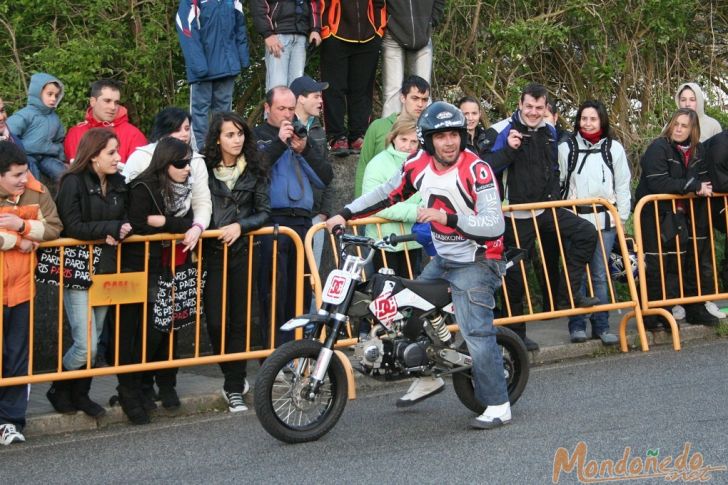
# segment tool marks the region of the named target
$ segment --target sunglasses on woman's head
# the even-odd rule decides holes
[[[176,160],[171,162],[172,166],[178,169],[183,169],[187,167],[191,163],[191,159],[183,159],[181,160]]]

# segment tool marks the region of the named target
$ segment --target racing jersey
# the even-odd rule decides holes
[[[431,223],[432,238],[438,255],[449,260],[472,263],[480,258],[491,259],[503,259],[503,234],[505,226],[499,192],[490,166],[467,149],[461,153],[457,162],[444,170],[437,170],[433,157],[421,149],[417,154],[405,162],[402,167],[390,180],[358,198],[344,208],[340,214],[346,219],[365,217],[406,199],[419,192],[426,207],[438,209],[448,214],[446,225],[435,222]]]

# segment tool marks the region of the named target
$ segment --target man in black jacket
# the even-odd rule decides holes
[[[547,101],[547,89],[539,84],[533,83],[526,86],[522,92],[518,109],[511,118],[500,121],[486,131],[486,148],[490,153],[505,149],[508,157],[492,159],[491,164],[495,173],[501,175],[504,196],[509,204],[523,204],[560,200],[559,170],[555,127],[544,121]],[[569,248],[566,264],[574,307],[589,307],[599,304],[599,299],[584,294],[579,291],[586,274],[585,269],[587,262],[591,260],[597,241],[596,230],[590,222],[563,208],[558,208],[554,213],[550,210],[536,210],[536,221],[539,233],[554,233],[558,226],[562,239]],[[504,213],[507,218],[504,240],[506,248],[517,246],[531,252],[535,243],[536,231],[531,211],[512,211]],[[522,315],[525,287],[520,265],[515,265],[507,273],[505,278],[508,302],[504,302],[504,309],[510,307],[511,316]],[[516,324],[510,326],[524,341],[528,350],[538,350],[538,344],[527,338],[525,324]],[[512,131],[520,133],[522,143],[517,150],[509,148],[506,141]],[[568,292],[565,287],[561,292],[562,301],[558,305],[563,308],[572,308]],[[546,268],[550,274],[559,268]]]
[[[387,23],[385,35],[382,40],[383,62],[382,66],[383,86],[383,100],[382,117],[386,117],[393,113],[399,113],[402,109],[399,94],[400,85],[407,74],[419,76],[429,83],[431,78],[433,51],[433,46],[431,38],[432,30],[440,21],[445,7],[445,0],[419,0],[415,2],[408,0],[387,0]]]
[[[264,38],[265,46],[266,81],[266,91],[276,86],[283,85],[288,85],[295,79],[303,75],[306,59],[306,52],[307,44],[318,46],[321,42],[320,32],[321,20],[319,4],[318,0],[251,0],[250,7],[255,29]]]
[[[258,142],[258,148],[263,153],[270,172],[271,225],[286,226],[294,230],[303,240],[311,225],[313,205],[313,186],[323,189],[333,179],[333,170],[322,152],[313,146],[306,132],[293,124],[296,104],[296,97],[288,87],[279,86],[267,91],[265,105],[266,121],[254,129]],[[264,345],[270,345],[270,330],[271,292],[266,290],[272,280],[273,243],[278,238],[277,250],[276,293],[275,329],[295,315],[296,250],[291,238],[274,236],[261,238],[259,292]],[[289,333],[277,335],[276,346],[293,337]],[[310,285],[304,286],[304,302],[310,302]]]

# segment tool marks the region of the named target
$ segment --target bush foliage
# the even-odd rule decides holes
[[[561,102],[563,112],[568,119],[580,102],[588,98],[599,98],[607,103],[616,133],[628,148],[634,162],[644,145],[659,132],[674,107],[673,95],[678,83],[697,80],[709,95],[709,113],[728,126],[728,117],[721,111],[728,92],[728,2],[717,0],[488,0],[449,0],[443,20],[435,32],[434,97],[452,100],[465,93],[482,98],[485,122],[507,116],[516,105],[520,88],[532,80],[543,82]],[[0,4],[0,44],[7,47],[0,52],[0,94],[11,112],[25,105],[27,83],[32,72],[46,71],[62,79],[67,91],[58,112],[67,127],[81,120],[87,102],[88,84],[99,77],[113,77],[125,85],[123,101],[128,108],[131,120],[147,131],[154,114],[167,105],[187,106],[189,94],[174,25],[177,2],[166,0],[161,2],[100,0],[40,2],[36,0],[17,0]],[[252,67],[239,80],[236,89],[236,108],[250,117],[258,116],[263,95],[262,39],[250,28]],[[313,75],[319,60],[314,56],[308,67]]]

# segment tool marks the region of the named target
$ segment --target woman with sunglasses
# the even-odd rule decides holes
[[[159,141],[166,137],[172,137],[189,144],[191,140],[191,116],[187,111],[176,107],[166,107],[155,116],[149,139],[152,143],[137,148],[129,157],[122,172],[128,184],[148,168]],[[212,206],[208,184],[208,173],[203,157],[198,153],[193,151],[191,166],[191,204],[194,215],[194,225],[186,232],[182,245],[190,250],[194,248],[202,232],[208,227],[212,210]],[[150,410],[156,408],[154,385],[155,379],[159,389],[158,398],[164,408],[174,409],[181,405],[175,388],[178,368],[169,368],[145,373],[143,380],[143,389],[146,407]],[[174,349],[178,348],[175,340]]]
[[[84,134],[80,141],[75,161],[61,179],[56,201],[59,215],[64,225],[62,236],[83,240],[105,240],[106,244],[102,244],[100,258],[94,269],[95,274],[115,272],[116,267],[116,245],[130,233],[131,227],[126,217],[127,187],[117,169],[121,160],[118,150],[119,142],[113,131],[103,128],[93,128]],[[89,302],[88,289],[77,289],[66,287],[63,294],[64,307],[71,330],[72,344],[63,357],[63,370],[74,370],[86,368],[89,351],[91,366],[95,362],[98,342],[109,306],[97,306],[92,308],[90,342],[88,336]],[[105,414],[104,408],[90,399],[89,394],[92,377],[54,382],[46,395],[56,411],[63,414],[72,414],[79,410],[94,418]]]
[[[222,322],[225,321],[225,354],[243,352],[246,348],[247,318],[248,314],[249,242],[244,235],[261,227],[267,222],[270,216],[269,181],[251,130],[245,121],[234,112],[214,114],[209,127],[204,152],[209,174],[209,181],[213,208],[210,228],[223,231],[219,238],[206,240],[203,245],[203,260],[207,272],[204,302],[208,332],[215,354],[222,354]],[[219,363],[224,376],[223,396],[228,403],[230,412],[241,412],[247,409],[242,396],[250,389],[246,377],[246,360]],[[224,256],[227,247],[227,267],[225,273]],[[224,291],[226,307],[222,308]],[[226,277],[226,287],[222,283]]]
[[[183,234],[193,226],[191,167],[192,151],[188,144],[175,138],[168,137],[160,140],[154,152],[149,167],[130,183],[128,215],[134,233],[141,235],[164,233]],[[146,362],[168,359],[170,328],[160,329],[160,320],[155,318],[154,305],[152,300],[147,303],[146,329],[144,323],[144,304],[122,305],[119,332],[119,364],[141,363],[143,332],[146,330]],[[167,241],[150,243],[146,252],[144,243],[125,244],[122,256],[122,267],[124,271],[143,271],[147,262],[148,274],[148,294],[155,295],[160,276],[166,268],[170,268],[173,255],[176,266],[184,263],[189,254],[184,243],[171,244]],[[118,395],[123,411],[133,424],[145,424],[150,421],[142,396],[142,373],[118,374]]]

